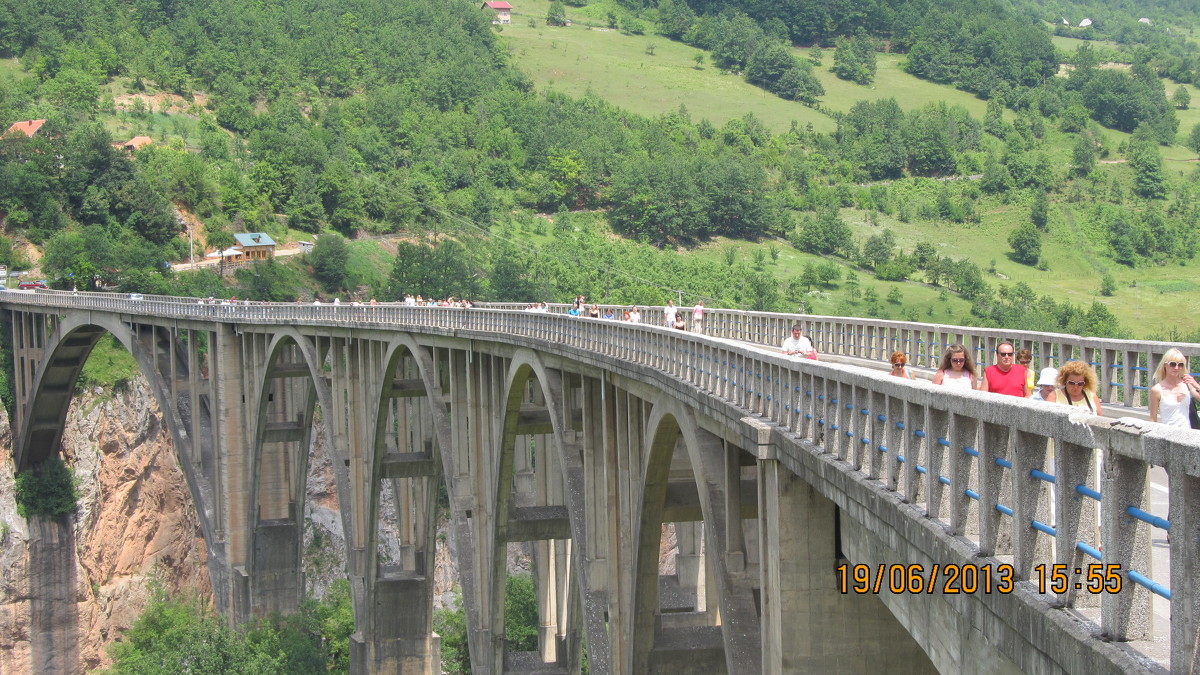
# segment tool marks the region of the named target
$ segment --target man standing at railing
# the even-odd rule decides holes
[[[1015,348],[1011,343],[1003,342],[996,347],[997,363],[985,368],[981,390],[996,393],[1024,398],[1025,393],[1026,371],[1025,367],[1014,362]]]
[[[664,326],[669,328],[674,327],[677,309],[673,301],[669,300],[663,311],[663,316]]]
[[[802,335],[802,328],[798,323],[792,327],[791,336],[785,339],[780,347],[785,355],[798,356],[804,358],[813,359],[817,359],[816,351],[808,337]]]

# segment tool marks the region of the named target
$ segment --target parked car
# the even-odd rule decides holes
[[[18,289],[24,290],[45,289],[49,289],[49,288],[45,281],[21,281],[18,285]]]
[[[129,299],[135,301],[140,301],[144,299],[142,293],[129,293]]]

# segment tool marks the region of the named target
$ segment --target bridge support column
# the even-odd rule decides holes
[[[210,377],[218,423],[214,431],[214,474],[218,476],[215,488],[214,501],[217,505],[214,527],[215,539],[226,546],[228,572],[222,576],[231,580],[226,589],[219,589],[216,578],[213,582],[217,608],[229,607],[234,623],[241,624],[253,618],[251,603],[253,586],[247,572],[250,560],[251,532],[253,525],[251,491],[254,470],[252,453],[246,435],[250,420],[246,416],[246,384],[244,376],[245,363],[241,339],[228,324],[221,324],[210,335]]]
[[[856,672],[935,673],[927,657],[875,595],[842,594],[837,573],[837,506],[775,460],[759,460],[760,485],[763,672],[770,674],[805,672]]]
[[[429,598],[431,591],[426,578],[412,579],[376,579],[372,594],[364,600],[370,604],[366,611],[369,626],[361,626],[351,637],[351,673],[396,673],[434,675],[441,673],[440,652],[440,639],[430,632]]]

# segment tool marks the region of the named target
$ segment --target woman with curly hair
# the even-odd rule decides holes
[[[947,386],[960,389],[976,389],[975,365],[966,348],[960,344],[952,344],[945,352],[939,368],[933,379],[933,384]]]
[[[1177,427],[1190,428],[1189,411],[1191,398],[1200,401],[1200,386],[1189,372],[1188,360],[1178,348],[1172,348],[1165,353],[1155,370],[1154,377],[1156,382],[1150,390],[1149,412],[1151,421]]]
[[[1085,408],[1095,415],[1102,415],[1102,407],[1097,395],[1098,384],[1094,370],[1086,363],[1082,361],[1069,361],[1059,369],[1057,381],[1062,393],[1061,401],[1069,405]]]

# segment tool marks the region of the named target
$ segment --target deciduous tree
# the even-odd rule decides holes
[[[1038,229],[1031,223],[1026,223],[1019,227],[1010,234],[1008,241],[1013,250],[1013,258],[1018,262],[1030,265],[1037,263],[1041,253],[1041,235]]]

